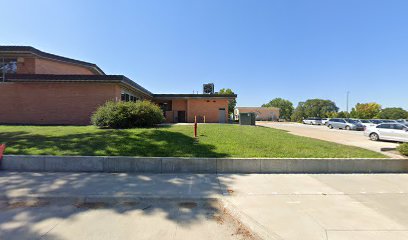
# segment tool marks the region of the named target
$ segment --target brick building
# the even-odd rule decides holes
[[[64,57],[40,51],[32,47],[22,46],[0,46],[0,63],[4,70],[0,76],[0,124],[86,125],[90,124],[90,117],[97,107],[108,101],[134,101],[145,99],[157,103],[162,109],[167,122],[171,123],[178,122],[193,122],[196,115],[200,121],[226,123],[228,114],[228,101],[237,95],[201,94],[154,94],[123,75],[107,75],[95,64]]]

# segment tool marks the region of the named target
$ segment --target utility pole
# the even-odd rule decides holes
[[[348,90],[347,92],[346,106],[346,110],[348,114],[349,112],[349,96],[350,92]]]

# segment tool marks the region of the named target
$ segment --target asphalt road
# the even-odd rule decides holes
[[[379,141],[377,142],[369,140],[368,137],[365,137],[362,131],[351,131],[336,129],[330,129],[323,125],[308,125],[296,123],[267,122],[266,122],[257,122],[257,125],[279,129],[288,131],[289,133],[300,136],[304,136],[319,139],[333,142],[337,143],[359,147],[374,151],[383,153],[383,154],[393,158],[404,158],[395,151],[381,151],[382,148],[395,149],[400,143],[385,141]]]

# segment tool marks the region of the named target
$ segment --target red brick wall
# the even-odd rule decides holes
[[[0,83],[0,123],[13,124],[58,124],[81,125],[86,125],[90,124],[90,117],[97,107],[109,100],[120,99],[120,88],[118,84],[90,83]]]
[[[93,75],[95,74],[89,68],[78,65],[63,62],[48,60],[39,58],[35,58],[35,74],[76,74]]]
[[[226,112],[225,119],[228,119],[228,99],[189,99],[188,102],[188,122],[194,122],[194,116],[201,117],[205,116],[206,122],[209,123],[218,123],[219,121],[219,108],[225,108]]]

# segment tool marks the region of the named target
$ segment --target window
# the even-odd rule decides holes
[[[392,124],[392,128],[396,130],[405,130],[405,126],[401,124]]]
[[[377,128],[386,129],[390,129],[391,128],[391,124],[381,124],[377,126]]]
[[[139,100],[139,98],[135,96],[125,92],[122,92],[121,95],[121,101],[126,101],[126,102],[130,101],[135,102],[138,100]]]
[[[4,70],[5,73],[16,73],[17,71],[17,59],[0,59],[0,69],[2,74]]]

